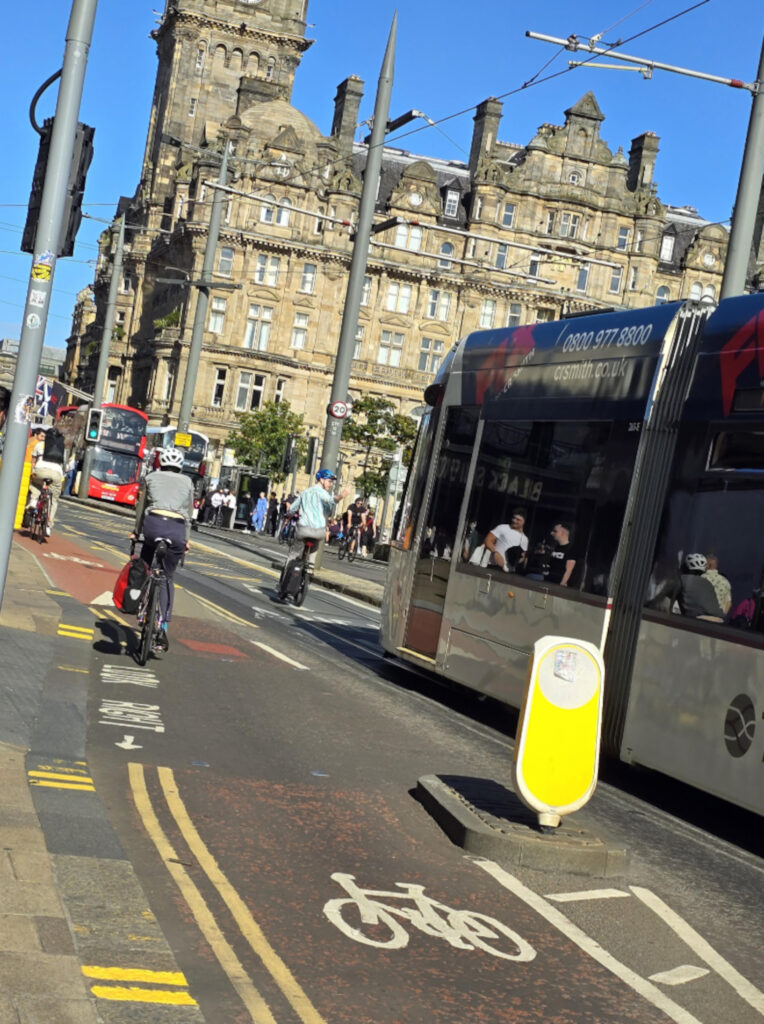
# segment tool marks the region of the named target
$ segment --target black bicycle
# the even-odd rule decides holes
[[[349,563],[353,562],[357,556],[359,535],[359,530],[358,526],[352,525],[348,531],[346,541],[346,549],[347,559]]]
[[[297,520],[295,518],[291,518],[283,523],[279,530],[278,537],[278,544],[286,544],[291,548],[294,542],[297,524]]]
[[[296,607],[300,607],[303,603],[307,594],[313,573],[313,567],[309,558],[318,546],[318,541],[307,537],[303,542],[303,551],[297,559],[288,559],[282,570],[279,582],[278,594],[280,601],[285,601],[291,597]]]
[[[32,539],[42,543],[46,541],[49,529],[51,501],[50,488],[51,480],[45,478],[38,499],[30,513],[29,524],[29,534]]]
[[[161,631],[160,588],[169,586],[164,567],[164,562],[168,548],[168,540],[161,539],[156,542],[153,562],[141,592],[137,612],[137,617],[140,630],[140,637],[137,658],[138,663],[143,667],[147,662],[150,654],[161,653],[164,648],[158,635]],[[134,552],[135,542],[131,546],[131,557]]]

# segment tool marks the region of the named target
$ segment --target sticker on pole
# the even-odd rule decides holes
[[[338,400],[330,403],[328,407],[328,414],[332,417],[338,419],[343,419],[347,417],[348,413],[348,407],[347,403],[341,400]]]
[[[513,777],[516,791],[525,804],[537,813],[541,824],[555,826],[559,824],[561,816],[582,807],[592,796],[597,780],[604,674],[604,667],[599,649],[589,642],[561,637],[544,637],[535,643],[518,731],[513,768]]]

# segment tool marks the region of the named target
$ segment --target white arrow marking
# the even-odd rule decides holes
[[[98,597],[89,602],[91,605],[100,606],[107,606],[111,607],[113,604],[113,599],[111,590],[104,592]]]
[[[142,746],[134,744],[134,736],[125,734],[122,742],[117,742],[115,745],[126,750],[142,749]]]

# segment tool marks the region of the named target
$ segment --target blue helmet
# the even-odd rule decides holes
[[[336,475],[330,470],[326,468],[323,468],[318,470],[316,474],[316,480],[319,481],[327,479],[330,480],[336,480]]]

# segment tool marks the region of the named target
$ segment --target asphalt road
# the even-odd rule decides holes
[[[717,829],[702,828],[657,806],[654,799],[602,783],[581,820],[631,849],[629,874],[607,879],[508,868],[467,855],[450,842],[412,794],[422,775],[450,774],[508,781],[513,714],[460,694],[449,696],[407,669],[383,660],[376,609],[314,587],[301,610],[277,604],[272,565],[205,535],[195,541],[182,572],[169,654],[139,670],[130,654],[134,640],[130,622],[104,609],[87,658],[87,764],[100,808],[50,820],[62,866],[70,865],[71,917],[99,963],[161,968],[156,924],[182,971],[195,1006],[115,1004],[103,1011],[107,1021],[205,1021],[209,1024],[422,1024],[525,1022],[563,1024],[747,1024],[762,1020],[762,860],[727,837],[722,804]],[[60,513],[59,529],[101,563],[125,550],[126,521],[67,504]],[[760,821],[728,811],[737,828],[758,829]],[[126,892],[144,893],[151,908]],[[85,876],[97,898],[84,896]]]

